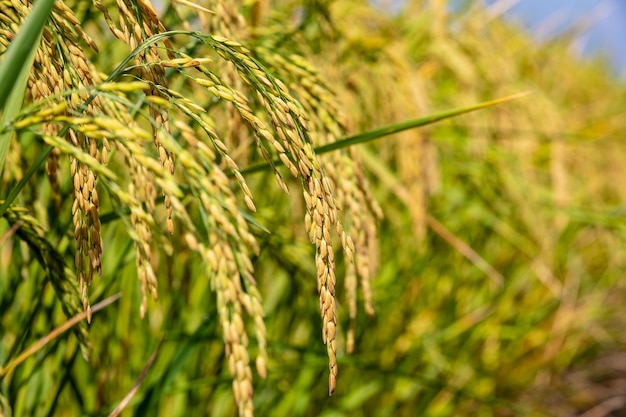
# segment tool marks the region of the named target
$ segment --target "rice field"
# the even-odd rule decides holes
[[[602,58],[581,62],[570,55],[568,36],[537,46],[521,28],[486,15],[479,2],[469,2],[453,14],[444,0],[407,0],[396,14],[383,6],[352,0],[206,2],[130,0],[62,1],[0,0],[0,405],[0,416],[461,416],[617,416],[625,408],[620,384],[623,379],[625,269],[626,147],[620,142],[626,131],[626,86],[611,78]]]

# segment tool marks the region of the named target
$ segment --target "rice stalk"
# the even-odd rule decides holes
[[[47,27],[29,84],[35,106],[24,110],[8,128],[18,132],[33,131],[54,149],[47,168],[54,192],[58,195],[57,175],[60,158],[69,155],[74,199],[72,208],[76,249],[75,264],[84,308],[90,316],[87,292],[94,273],[102,274],[101,259],[103,248],[99,210],[100,201],[99,184],[107,190],[135,245],[137,274],[142,292],[141,317],[147,313],[147,293],[157,298],[157,278],[153,262],[153,240],[163,235],[155,218],[155,200],[159,189],[165,196],[166,232],[173,233],[173,216],[180,218],[198,244],[192,244],[207,264],[207,272],[216,295],[236,401],[241,415],[252,415],[252,378],[247,350],[248,338],[243,325],[243,310],[254,319],[259,353],[256,362],[259,375],[266,375],[265,331],[259,293],[255,289],[250,253],[258,253],[258,247],[240,211],[226,175],[216,164],[217,157],[235,174],[249,208],[255,210],[251,192],[227,146],[218,136],[200,107],[170,88],[164,71],[169,67],[181,74],[185,68],[193,68],[203,76],[189,78],[215,97],[230,103],[230,108],[253,133],[265,157],[270,161],[268,146],[273,148],[293,175],[301,178],[307,209],[307,232],[315,245],[320,307],[323,323],[323,340],[326,345],[330,363],[329,391],[334,392],[337,371],[336,348],[335,263],[330,231],[336,228],[350,260],[355,248],[339,221],[331,184],[313,151],[306,114],[301,105],[291,97],[286,87],[251,57],[250,51],[238,43],[219,36],[190,34],[215,51],[235,69],[224,80],[202,64],[203,58],[196,60],[176,52],[168,36],[155,36],[165,29],[150,4],[141,2],[135,7],[129,3],[118,2],[119,25],[115,24],[108,9],[101,2],[95,2],[114,36],[134,49],[132,75],[145,83],[128,88],[129,84],[103,84],[100,76],[91,66],[77,38],[90,42],[68,7],[57,6],[53,19],[59,37],[53,37]],[[180,167],[177,179],[184,179],[198,197],[197,206],[205,221],[203,232],[193,225],[181,199],[183,194],[173,180],[175,156]],[[180,132],[186,143],[182,146],[171,136],[174,128],[169,122],[170,114],[185,116],[198,125],[217,152],[213,151],[183,127]],[[272,127],[256,115],[241,88],[241,82],[252,87]],[[150,136],[136,118],[130,97],[145,94],[147,113],[142,109],[140,113],[152,131]],[[126,178],[106,168],[111,161],[126,167]],[[155,155],[145,146],[148,136],[152,138],[159,165],[154,164]],[[161,41],[170,61],[162,60],[156,45]],[[275,170],[278,185],[287,190],[281,174]],[[239,127],[230,125],[230,138],[235,137]]]

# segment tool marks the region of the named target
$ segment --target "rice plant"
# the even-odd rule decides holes
[[[204,415],[498,415],[543,413],[541,400],[523,397],[552,384],[561,371],[610,343],[622,343],[612,327],[611,304],[600,301],[609,289],[622,294],[617,278],[622,261],[620,224],[606,210],[621,202],[619,187],[601,175],[584,182],[573,174],[622,165],[579,141],[556,140],[549,135],[598,129],[609,135],[624,127],[617,118],[604,122],[614,96],[582,110],[555,98],[568,96],[542,69],[529,68],[532,57],[498,58],[483,51],[506,37],[514,50],[538,53],[517,30],[487,19],[479,8],[469,8],[460,23],[468,32],[461,38],[451,36],[444,2],[407,2],[397,17],[355,1],[152,2],[127,0],[94,2],[27,0],[0,3],[1,206],[0,320],[0,414],[9,415]],[[412,129],[507,101],[492,99],[534,89],[531,96],[438,126]],[[610,91],[600,75],[593,79],[582,66],[578,71],[590,83],[577,94],[588,99],[594,88]],[[548,56],[571,64],[563,53]],[[596,125],[570,125],[572,120]]]

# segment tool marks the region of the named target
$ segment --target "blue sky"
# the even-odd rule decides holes
[[[515,21],[528,28],[537,41],[541,42],[549,39],[569,28],[574,28],[577,34],[571,49],[580,56],[586,56],[596,53],[602,53],[610,57],[613,73],[626,81],[626,0],[492,0],[487,2],[494,11],[505,11],[504,16]]]

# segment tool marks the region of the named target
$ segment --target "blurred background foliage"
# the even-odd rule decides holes
[[[299,98],[304,81],[327,87],[336,95],[318,97],[322,110],[314,109],[320,124],[340,126],[348,134],[531,89],[528,97],[422,129],[409,131],[349,150],[362,163],[383,213],[370,265],[380,265],[372,283],[375,315],[369,318],[359,302],[353,353],[347,354],[345,335],[350,324],[343,286],[339,285],[339,378],[335,395],[328,397],[326,348],[319,342],[320,324],[312,248],[303,226],[303,203],[280,192],[269,172],[246,177],[255,196],[254,232],[262,250],[253,262],[265,312],[268,343],[268,378],[255,380],[255,414],[261,416],[525,416],[616,415],[626,404],[623,388],[626,339],[624,315],[626,244],[625,209],[626,148],[622,142],[626,128],[626,89],[609,78],[605,62],[576,60],[568,53],[566,37],[537,47],[521,29],[484,14],[479,3],[468,3],[452,14],[445,0],[407,0],[392,14],[390,4],[347,0],[208,2],[203,6],[218,12],[211,22],[190,21],[165,4],[159,11],[172,28],[205,25],[214,33],[242,43]],[[95,315],[88,331],[92,348],[88,363],[73,332],[55,340],[2,381],[3,410],[17,416],[107,415],[127,393],[164,335],[158,357],[123,415],[151,416],[236,415],[216,307],[199,257],[184,248],[182,235],[171,236],[172,253],[157,252],[159,295],[143,321],[136,312],[141,301],[132,246],[123,224],[113,218],[103,221],[103,274],[90,288],[93,301],[122,291],[123,298]],[[0,364],[66,320],[54,292],[26,244],[12,235],[3,221],[0,263]],[[72,262],[70,199],[56,213],[50,187],[43,172],[24,192],[21,201],[45,228],[47,241]],[[88,58],[106,74],[127,54],[115,47],[98,13],[88,2],[66,1],[101,50]],[[41,150],[38,144],[25,142],[8,156],[13,171],[26,170]],[[237,131],[239,123],[227,108],[217,128]],[[303,56],[313,65],[301,77],[288,68]],[[243,143],[236,159],[242,169],[254,158]],[[69,167],[63,167],[61,192],[70,195]],[[2,196],[13,186],[5,168]],[[287,183],[297,197],[296,181]]]

